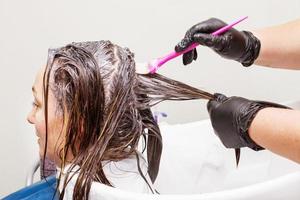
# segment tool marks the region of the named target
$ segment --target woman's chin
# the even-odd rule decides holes
[[[40,150],[39,153],[40,157],[43,158],[44,156],[44,151]]]

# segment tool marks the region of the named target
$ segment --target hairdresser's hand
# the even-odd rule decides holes
[[[256,115],[258,111],[266,107],[288,108],[288,107],[270,102],[256,101],[249,100],[244,98],[235,96],[231,97],[227,97],[222,94],[215,94],[215,99],[208,102],[207,107],[210,117],[213,128],[216,134],[221,140],[225,147],[230,148],[236,148],[247,147],[251,148],[255,150],[259,150],[264,149],[258,145],[249,137],[248,130],[250,126],[252,121]]]
[[[226,23],[216,18],[212,18],[205,21],[199,23],[190,28],[186,33],[184,39],[176,45],[175,50],[177,52],[183,51],[193,43],[198,43],[205,46],[209,47],[224,58],[235,60],[241,63],[245,66],[250,66],[255,60],[258,56],[260,48],[260,42],[251,32],[243,31],[237,31],[236,29],[232,28],[226,32],[219,36],[213,36],[211,33],[227,25]],[[186,65],[197,59],[197,53],[195,48],[194,50],[188,52],[183,55],[183,64]]]

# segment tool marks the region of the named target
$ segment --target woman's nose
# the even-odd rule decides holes
[[[31,124],[34,124],[34,120],[33,111],[30,111],[30,112],[27,117],[27,121]]]

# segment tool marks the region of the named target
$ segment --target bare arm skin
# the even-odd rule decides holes
[[[275,153],[285,157],[294,161],[300,164],[300,111],[294,110],[274,108],[266,108],[259,111],[254,119],[251,124],[249,130],[249,135],[256,143],[265,148]]]
[[[261,49],[258,57],[255,62],[256,65],[278,68],[291,69],[300,69],[300,19],[298,19],[293,21],[283,24],[254,31],[253,30],[253,34],[260,40],[261,44]]]

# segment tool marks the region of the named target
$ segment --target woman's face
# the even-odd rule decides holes
[[[44,67],[39,70],[36,76],[32,89],[34,99],[32,109],[28,115],[27,119],[29,123],[34,125],[37,137],[38,137],[39,150],[40,156],[44,156],[46,140],[46,132],[45,109],[45,102],[43,88],[43,76],[45,69]],[[60,113],[55,111],[57,110],[57,102],[49,86],[48,99],[48,130],[47,147],[46,156],[53,161],[58,165],[60,164],[60,160],[58,154],[58,153],[62,148],[64,135],[62,134],[63,126],[63,119],[62,114],[58,114]]]

